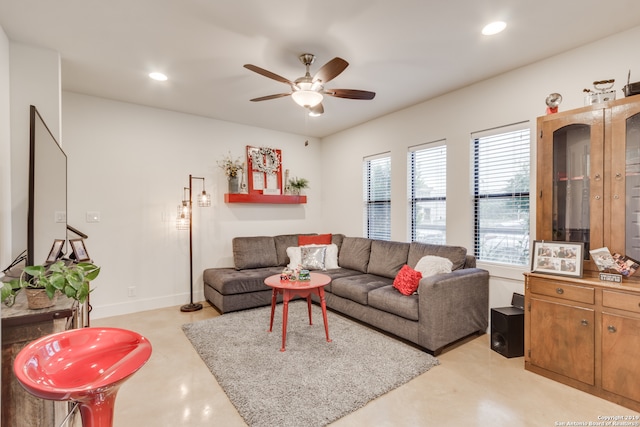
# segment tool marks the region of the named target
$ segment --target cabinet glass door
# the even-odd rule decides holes
[[[591,140],[591,126],[584,124],[573,124],[561,128],[553,132],[553,159],[552,232],[554,241],[579,242],[585,242],[585,259],[589,258],[590,238],[590,201],[591,197],[590,172]]]
[[[636,114],[626,119],[626,148],[625,152],[626,198],[626,212],[625,225],[627,240],[626,238],[625,251],[626,255],[640,261],[640,114]]]
[[[610,198],[610,216],[609,229],[605,231],[605,236],[609,237],[605,242],[612,253],[616,252],[640,261],[640,103],[630,98],[626,98],[612,109],[611,121],[612,125],[611,138],[611,149]]]

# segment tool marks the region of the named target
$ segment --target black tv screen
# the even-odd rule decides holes
[[[27,265],[43,264],[47,259],[55,240],[64,240],[62,253],[66,252],[67,226],[66,216],[67,212],[67,159],[66,155],[38,112],[35,106],[30,106],[30,113],[29,199],[28,204],[27,239]]]

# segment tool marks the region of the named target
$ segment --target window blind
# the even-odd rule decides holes
[[[530,217],[529,192],[530,170],[530,132],[529,127],[515,130],[496,129],[480,134],[472,134],[474,153],[474,211],[475,231],[474,244],[475,254],[478,260],[490,261],[518,265],[527,265],[529,261],[529,223]]]
[[[391,236],[391,158],[387,155],[364,158],[363,167],[364,199],[365,231],[366,236],[371,239],[390,240]]]
[[[447,148],[444,141],[437,142],[411,148],[408,154],[408,184],[411,222],[411,241],[438,244],[446,244],[446,156]]]

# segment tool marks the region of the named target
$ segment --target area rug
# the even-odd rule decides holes
[[[314,304],[312,311],[313,325],[309,325],[306,301],[290,302],[286,348],[286,352],[280,352],[282,335],[282,303],[277,306],[273,332],[268,332],[270,307],[261,308],[225,314],[211,319],[183,325],[183,331],[248,425],[253,427],[324,426],[364,406],[371,400],[396,388],[440,363],[436,358],[409,345],[332,312],[328,311],[329,334],[332,342],[326,341],[320,308]]]

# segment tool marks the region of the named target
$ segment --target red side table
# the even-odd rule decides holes
[[[331,342],[329,335],[324,292],[324,287],[331,282],[331,278],[325,274],[310,272],[311,280],[301,281],[280,280],[280,275],[274,275],[265,279],[265,284],[273,289],[269,332],[272,332],[277,295],[282,293],[283,297],[283,309],[282,344],[281,351],[285,352],[289,301],[296,296],[306,298],[308,307],[309,324],[312,324],[311,294],[319,295],[320,300],[327,342]]]

